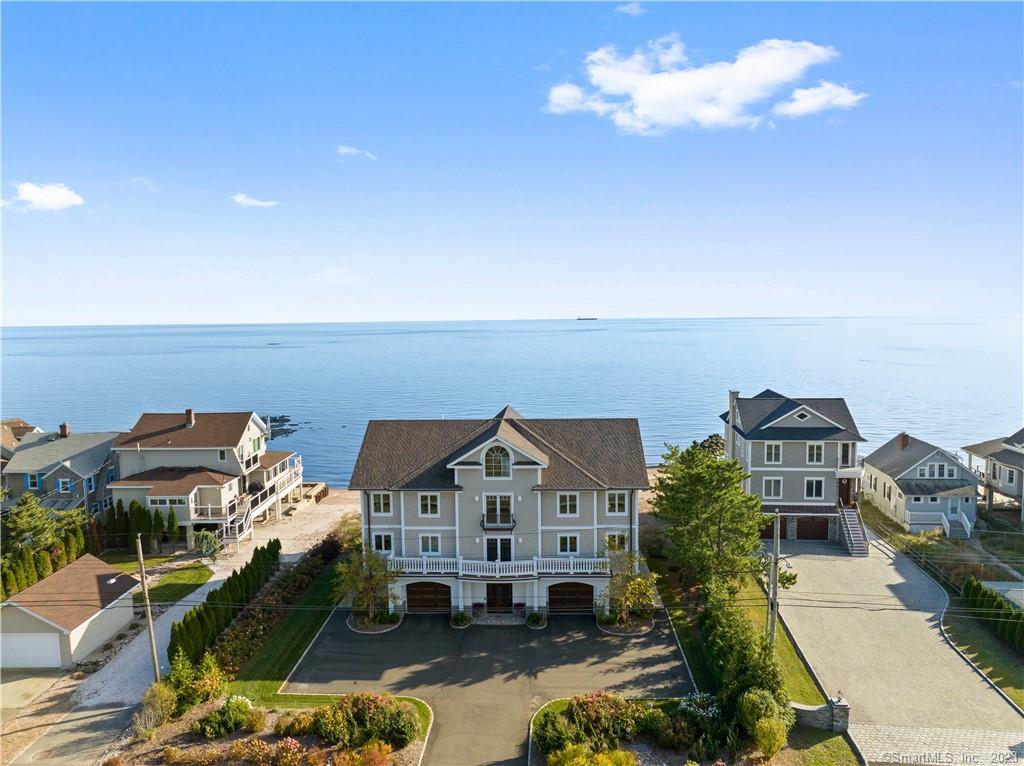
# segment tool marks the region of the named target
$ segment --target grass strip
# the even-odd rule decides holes
[[[682,600],[676,580],[667,569],[666,560],[648,558],[647,563],[651,571],[659,574],[658,587],[660,595],[685,656],[695,683],[700,691],[713,692],[717,691],[717,684],[708,664],[702,641],[695,609],[682,605]]]
[[[1024,707],[1024,666],[1019,655],[999,638],[993,634],[982,621],[962,616],[951,616],[947,613],[945,620],[947,632],[956,645],[1001,689],[1017,704]]]
[[[134,574],[138,572],[138,563],[136,551],[132,550],[107,550],[98,556],[101,560],[122,571]],[[147,570],[162,565],[180,555],[176,552],[165,554],[144,554],[144,560]]]
[[[779,624],[778,629],[775,651],[783,676],[785,688],[792,700],[799,703],[811,705],[821,705],[827,701],[818,688],[808,667],[800,656],[785,630]],[[740,582],[740,589],[737,597],[741,609],[757,630],[765,630],[768,605],[767,596],[752,576],[744,576]]]
[[[150,600],[154,603],[174,603],[184,598],[210,579],[213,573],[210,568],[202,564],[193,564],[175,569],[164,576],[153,586],[149,590]],[[133,594],[134,603],[139,606],[143,601],[143,595],[140,589]]]

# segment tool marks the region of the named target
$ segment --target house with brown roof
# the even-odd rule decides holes
[[[252,524],[266,517],[279,515],[285,504],[297,501],[302,483],[302,458],[294,452],[267,450],[270,428],[253,412],[199,412],[187,409],[178,413],[144,413],[130,431],[120,435],[113,445],[119,466],[120,478],[110,485],[114,502],[121,501],[126,508],[133,500],[167,515],[172,506],[179,525],[185,526],[187,544],[192,545],[195,530],[213,530],[223,541],[238,541],[252,536]]]
[[[741,397],[738,391],[729,391],[728,410],[720,415],[725,424],[725,456],[740,462],[748,474],[745,489],[761,498],[766,519],[780,515],[782,539],[840,542],[854,555],[867,555],[866,534],[856,501],[864,468],[857,463],[857,446],[864,441],[844,398],[790,397],[767,388],[753,397]],[[774,519],[763,527],[762,539],[774,536]]]
[[[5,467],[22,437],[29,433],[41,432],[39,428],[30,424],[22,418],[7,418],[0,421],[0,470]]]
[[[608,588],[610,550],[638,550],[638,493],[649,486],[637,419],[529,419],[508,406],[492,418],[463,420],[373,420],[368,424],[349,487],[360,492],[363,544],[385,555],[399,576],[392,599],[398,608],[416,612],[472,610],[476,614],[532,611],[593,612]]]
[[[138,583],[136,578],[120,571],[88,553],[0,604],[0,660],[3,668],[47,668],[68,667],[80,662],[109,641],[132,621],[134,614],[132,592]]]

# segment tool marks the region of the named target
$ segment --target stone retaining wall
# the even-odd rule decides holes
[[[830,699],[825,705],[814,706],[791,702],[790,707],[795,711],[797,724],[823,730],[837,732],[844,732],[848,730],[850,709],[849,703],[843,698]]]

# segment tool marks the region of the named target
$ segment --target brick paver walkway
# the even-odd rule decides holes
[[[995,731],[978,729],[911,727],[855,724],[850,726],[850,732],[869,763],[913,764],[919,766],[948,766],[955,763],[964,766],[987,764],[1013,764],[1015,755],[1017,762],[1024,763],[1024,732]]]

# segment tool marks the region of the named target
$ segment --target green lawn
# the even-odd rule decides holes
[[[702,642],[695,609],[682,604],[681,596],[676,579],[667,569],[667,562],[662,559],[647,558],[647,563],[650,570],[659,574],[658,589],[684,653],[694,681],[700,691],[716,692],[717,684],[708,665]]]
[[[1024,706],[1024,662],[1018,654],[990,631],[981,621],[961,616],[952,616],[947,615],[945,619],[947,631],[959,648],[995,683],[1012,699],[1019,705]]]
[[[312,583],[300,603],[305,608],[292,610],[288,616],[265,641],[262,648],[241,669],[236,680],[229,687],[229,693],[243,695],[262,705],[293,707],[310,707],[332,701],[336,696],[281,695],[277,692],[335,605],[333,594],[334,564],[331,564]]]
[[[858,760],[846,738],[841,734],[801,726],[797,726],[790,732],[787,747],[780,752],[773,761],[774,766],[856,766]]]
[[[175,569],[162,577],[149,591],[151,603],[174,603],[184,598],[210,579],[212,571],[209,567],[197,563]],[[141,589],[134,594],[135,605],[141,604],[143,600]]]
[[[137,553],[133,550],[109,550],[100,554],[99,558],[109,564],[125,572],[138,573]],[[144,560],[148,569],[165,563],[178,555],[178,552],[159,554],[144,554]]]
[[[825,703],[825,698],[816,685],[808,668],[800,657],[785,630],[779,624],[777,632],[776,656],[783,674],[786,689],[793,701],[810,705],[820,705]],[[755,627],[764,631],[768,606],[767,596],[753,577],[745,576],[741,581],[737,598],[741,602],[740,606]]]

